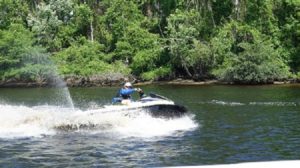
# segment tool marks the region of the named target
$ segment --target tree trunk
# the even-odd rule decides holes
[[[216,27],[215,21],[213,15],[212,5],[211,0],[208,0],[207,5],[207,7],[210,13],[211,18],[213,25],[213,27]]]
[[[90,25],[90,39],[93,43],[94,39],[94,35],[92,34],[94,34],[93,23],[91,18]]]
[[[182,60],[182,65],[187,74],[191,79],[193,76],[190,72],[188,68],[184,62]]]
[[[151,2],[148,2],[146,5],[146,14],[148,18],[152,18],[153,14],[151,4]]]
[[[247,0],[235,0],[231,1],[233,2],[235,8],[234,9],[235,19],[238,20],[243,20],[246,14],[247,9],[246,5],[247,7]]]
[[[240,9],[239,4],[240,4],[239,0],[233,0],[233,1],[235,8],[235,14],[236,20],[239,20],[239,13]]]

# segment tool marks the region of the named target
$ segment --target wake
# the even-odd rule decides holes
[[[0,138],[36,137],[41,137],[49,135],[54,135],[58,133],[79,131],[92,134],[102,133],[116,135],[119,137],[144,137],[167,136],[173,135],[179,131],[188,131],[196,129],[198,125],[193,119],[193,117],[188,115],[178,118],[173,119],[159,118],[154,118],[146,112],[141,110],[119,111],[110,106],[109,110],[104,108],[102,109],[90,109],[84,110],[47,105],[30,107],[22,105],[16,105],[0,104]]]
[[[286,107],[295,107],[300,105],[300,103],[298,102],[289,102],[275,101],[257,102],[233,102],[229,101],[215,100],[210,100],[212,101],[207,101],[199,102],[199,104],[211,104],[215,105],[230,106],[269,106]]]

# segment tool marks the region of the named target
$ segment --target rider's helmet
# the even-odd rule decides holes
[[[131,88],[132,86],[133,85],[129,82],[126,82],[124,85],[124,87]]]

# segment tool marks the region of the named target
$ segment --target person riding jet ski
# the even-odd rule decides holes
[[[122,88],[121,88],[117,94],[118,95],[114,98],[113,98],[112,102],[115,103],[120,102],[122,104],[129,104],[131,101],[131,94],[135,93],[133,92],[137,92],[141,95],[139,96],[142,97],[144,93],[143,93],[142,89],[138,88],[133,88],[132,84],[130,82],[126,82]]]

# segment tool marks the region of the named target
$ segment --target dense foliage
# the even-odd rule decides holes
[[[34,81],[39,83],[46,82],[54,75],[56,70],[65,77],[71,76],[88,77],[110,73],[131,75],[143,80],[153,80],[183,78],[201,80],[216,78],[223,81],[248,84],[267,83],[277,80],[294,79],[300,77],[300,49],[299,45],[300,35],[300,0],[294,0],[170,0],[0,0],[0,81]]]

